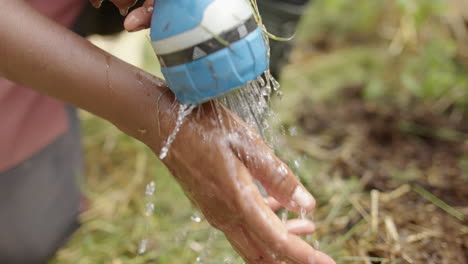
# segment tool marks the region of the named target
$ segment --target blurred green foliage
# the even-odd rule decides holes
[[[345,0],[329,0],[327,1],[315,1],[309,8],[301,26],[299,41],[300,47],[315,47],[320,55],[339,52],[342,60],[340,69],[334,70],[333,75],[342,81],[338,86],[345,86],[350,84],[346,78],[342,79],[339,75],[344,75],[359,68],[365,73],[360,81],[366,86],[363,95],[366,99],[384,101],[405,108],[414,103],[412,99],[417,99],[426,104],[434,104],[443,99],[446,105],[454,105],[466,113],[468,100],[467,57],[462,54],[467,44],[459,38],[467,31],[462,14],[456,12],[456,2],[437,0],[400,0],[396,1],[370,0],[349,1]],[[362,52],[361,56],[354,56],[359,49],[370,52]],[[320,57],[313,61],[316,65],[323,63]],[[362,63],[363,59],[370,63]]]

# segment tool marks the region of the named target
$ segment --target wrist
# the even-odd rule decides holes
[[[174,95],[169,89],[164,81],[148,73],[112,57],[108,78],[112,84],[111,92],[105,102],[105,114],[100,116],[108,120],[121,130],[142,142],[155,151],[159,151],[169,134],[171,129],[175,126],[176,115],[176,111],[171,111],[177,102]]]

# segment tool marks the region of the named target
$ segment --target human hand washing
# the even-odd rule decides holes
[[[315,201],[290,170],[263,141],[256,131],[219,103],[211,101],[199,105],[186,119],[163,161],[190,199],[203,213],[211,224],[223,232],[231,244],[247,263],[270,263],[325,264],[334,263],[331,258],[307,244],[298,236],[314,232],[314,224],[306,219],[296,219],[283,223],[273,211],[281,206],[295,212],[310,211],[315,207]],[[146,144],[158,155],[176,125],[178,102],[163,81],[104,52],[87,41],[35,11],[23,1],[11,0],[0,0],[0,40],[0,76],[88,111],[108,120],[123,131]],[[149,0],[128,15],[124,26],[132,32],[149,26],[153,2]],[[117,7],[126,10],[135,3],[130,0],[113,0]],[[270,197],[264,198],[253,181],[258,180],[265,188]],[[92,1],[96,7],[101,1]]]
[[[298,236],[314,232],[314,223],[304,219],[296,219],[283,223],[272,210],[281,206],[296,212],[303,210],[309,212],[315,207],[315,201],[285,164],[279,159],[274,154],[255,131],[231,112],[220,105],[216,106],[215,103],[208,103],[195,110],[182,127],[164,162],[191,200],[203,213],[211,224],[223,232],[232,245],[247,263],[298,263],[307,264],[311,263],[324,264],[335,263],[328,256],[316,250]],[[254,179],[260,181],[270,195],[269,199],[264,199],[255,184]],[[174,120],[175,112],[171,116],[170,109],[160,115],[166,115],[170,120]],[[161,129],[164,137],[174,125]],[[151,147],[157,154],[161,147],[157,144]],[[224,124],[218,123],[221,118]],[[166,125],[170,122],[161,121]],[[202,112],[197,116],[198,111]]]
[[[195,114],[189,115],[181,127],[176,140],[170,148],[169,156],[163,161],[181,185],[190,199],[203,213],[211,224],[223,232],[236,250],[249,263],[330,263],[334,262],[327,256],[315,250],[296,235],[312,233],[314,229],[314,224],[304,219],[291,220],[284,223],[275,215],[272,208],[278,205],[299,213],[308,213],[315,207],[315,201],[285,164],[278,159],[253,128],[249,126],[218,102],[210,102],[195,108]],[[158,7],[168,12],[187,14],[188,25],[194,22],[198,14],[192,11],[181,11],[185,6],[166,0],[159,1],[153,15],[154,1],[148,0],[139,8],[130,13],[125,22],[126,29],[132,31],[149,27],[152,18],[152,35],[155,52],[160,56],[166,79],[175,86],[169,87],[186,103],[200,103],[214,97],[217,92],[224,94],[236,85],[223,83],[222,78],[232,78],[232,74],[225,73],[230,71],[242,74],[235,69],[217,69],[223,58],[219,51],[210,54],[209,48],[197,43],[210,42],[209,38],[200,40],[194,34],[189,41],[187,36],[197,28],[171,35],[171,27],[181,28],[184,18],[173,19],[166,14],[158,13]],[[205,31],[227,37],[231,28],[251,28],[244,38],[231,40],[224,39],[232,44],[227,54],[237,54],[247,60],[248,55],[239,55],[245,52],[237,46],[241,43],[250,46],[248,53],[255,52],[252,66],[242,62],[242,66],[257,74],[267,70],[258,66],[266,57],[267,52],[261,32],[241,21],[251,21],[254,16],[246,4],[232,2],[220,5],[216,11],[216,0],[203,13],[203,21],[212,20],[226,25],[224,30],[204,23]],[[168,65],[170,61],[164,58],[181,54],[176,48],[166,47],[170,44],[183,46],[186,50],[192,45],[203,50],[207,56],[195,59],[190,58],[176,65]],[[178,71],[172,72],[171,67],[182,67],[187,65],[186,73],[195,84],[176,80],[184,76]],[[265,188],[271,198],[264,199],[253,180],[258,180]],[[208,65],[210,76],[201,79],[202,69]],[[229,57],[224,65],[236,64],[236,60]],[[173,111],[170,120],[180,119]],[[232,22],[224,18],[231,16],[238,18]],[[197,79],[204,83],[203,87],[197,87]],[[185,8],[196,9],[201,7],[195,5]],[[157,154],[161,146],[153,148]],[[247,86],[239,89],[255,89]],[[170,131],[172,128],[166,128],[162,131]],[[172,43],[175,38],[180,43]],[[243,76],[247,79],[253,77]]]

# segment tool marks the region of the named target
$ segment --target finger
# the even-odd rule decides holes
[[[275,198],[271,197],[268,197],[264,199],[265,203],[269,206],[272,211],[276,211],[279,210],[282,206]]]
[[[310,212],[315,206],[315,201],[311,194],[307,191],[287,165],[274,155],[273,151],[260,139],[256,139],[253,143],[248,145],[244,144],[239,146],[233,144],[234,151],[240,155],[240,157],[251,173],[262,185],[266,190],[268,194],[272,196],[286,208],[292,211],[299,212]],[[255,148],[250,148],[250,146],[255,146]]]
[[[144,29],[149,28],[151,24],[151,20],[154,8],[154,0],[146,0],[142,7],[137,8],[130,13],[127,17],[124,22],[124,26],[127,31],[132,32],[133,32]]]
[[[270,209],[263,201],[263,198],[254,184],[251,183],[245,186],[241,186],[239,197],[239,207],[244,216],[247,225],[245,229],[249,231],[249,235],[263,247],[277,256],[278,260],[285,259],[294,263],[334,264],[333,260],[324,254],[315,250],[303,240],[296,236],[288,233],[288,231],[281,221]],[[236,166],[238,175],[249,173],[245,167],[240,164]]]
[[[226,237],[234,248],[244,260],[247,263],[257,264],[260,263],[266,263],[270,264],[277,263],[272,257],[271,254],[269,254],[254,240],[250,237],[248,233],[245,229],[241,227],[235,230],[225,233]]]
[[[98,8],[100,8],[101,4],[102,4],[103,0],[90,0],[90,4],[91,3],[93,7]]]
[[[316,231],[315,230],[315,226],[311,221],[300,219],[291,219],[293,220],[289,220],[286,222],[286,226],[289,232],[296,235],[306,235],[311,234]]]
[[[321,264],[336,264],[334,260],[324,253],[314,249],[308,244],[297,236],[290,234],[287,239],[288,243],[284,243],[281,254],[289,261],[294,263]]]
[[[120,9],[124,9],[128,10],[131,7],[135,5],[138,0],[110,0],[114,5]]]

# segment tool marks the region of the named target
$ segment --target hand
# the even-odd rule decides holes
[[[273,263],[330,264],[334,263],[330,257],[314,249],[296,235],[313,232],[314,225],[306,220],[292,220],[285,224],[276,216],[270,207],[277,209],[279,204],[290,210],[311,212],[315,205],[315,201],[284,163],[279,160],[254,130],[221,105],[213,102],[202,105],[192,113],[182,127],[167,156],[163,161],[181,185],[189,198],[203,213],[211,224],[222,231],[233,246],[247,263]],[[176,110],[171,111],[160,108],[161,124],[166,124],[164,116],[168,119],[176,120]],[[253,181],[254,178],[260,181],[272,198],[264,199]],[[170,133],[174,126],[161,127],[163,140]],[[159,155],[161,146],[157,144],[151,148]]]
[[[111,1],[117,7],[120,9],[122,15],[127,15],[128,10],[135,5],[138,1],[139,0],[108,0]],[[89,0],[92,5],[96,8],[100,8],[101,5],[104,0]]]
[[[146,0],[142,6],[132,11],[127,17],[124,22],[124,26],[127,31],[132,32],[138,31],[144,29],[149,28],[151,24],[151,20],[154,8],[154,0]]]
[[[132,32],[144,29],[149,28],[151,23],[151,19],[153,12],[154,4],[154,0],[146,0],[142,6],[137,8],[130,13],[127,17],[124,22],[124,26],[127,31]],[[108,0],[115,4],[119,8],[122,15],[127,15],[128,10],[135,5],[138,0]],[[91,4],[96,8],[99,8],[104,0],[90,0]]]

